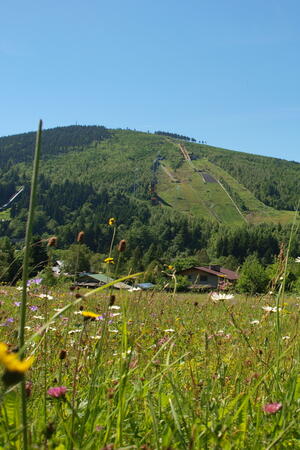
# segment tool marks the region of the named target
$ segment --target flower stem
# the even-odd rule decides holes
[[[35,205],[38,173],[40,154],[41,142],[42,122],[40,119],[36,139],[34,161],[32,177],[29,210],[26,228],[25,245],[23,264],[22,287],[23,287],[22,294],[22,301],[20,313],[19,343],[20,353],[20,357],[24,358],[24,341],[26,317],[27,287],[30,245],[32,236],[32,226],[33,222]],[[21,419],[23,431],[23,449],[27,450],[28,446],[27,433],[27,424],[26,401],[25,380],[23,380],[21,384]]]

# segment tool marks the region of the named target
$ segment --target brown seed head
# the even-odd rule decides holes
[[[126,249],[126,240],[122,239],[122,241],[121,239],[118,245],[118,251],[120,252],[124,252]]]
[[[113,306],[115,302],[116,297],[114,297],[116,296],[112,294],[110,295],[109,306]]]
[[[46,427],[44,432],[47,440],[51,438],[51,437],[55,432],[55,427],[53,423],[54,422],[49,422],[51,423],[48,423]]]
[[[48,243],[47,246],[49,247],[56,246],[57,242],[57,237],[55,236],[53,236],[48,239]]]
[[[84,238],[84,233],[85,235],[84,231],[80,231],[77,236],[77,241],[78,243],[82,242]]]
[[[32,387],[33,383],[31,381],[27,381],[25,387],[26,397],[30,397],[32,392]]]
[[[67,352],[66,350],[61,350],[59,356],[59,358],[60,360],[64,360],[66,358]]]
[[[107,395],[108,399],[112,399],[113,398],[115,393],[115,389],[113,388],[108,388],[107,393]]]

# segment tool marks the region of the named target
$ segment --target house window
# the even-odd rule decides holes
[[[208,277],[205,275],[200,275],[200,282],[207,282],[208,281]]]

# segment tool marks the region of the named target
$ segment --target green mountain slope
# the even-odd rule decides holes
[[[231,225],[240,224],[244,222],[252,223],[269,222],[273,222],[288,223],[293,220],[294,215],[294,211],[281,211],[265,205],[260,201],[246,188],[242,185],[227,172],[210,161],[206,158],[202,158],[190,162],[184,161],[180,167],[174,171],[168,166],[169,162],[164,160],[157,178],[159,181],[157,188],[159,195],[170,205],[180,211],[193,215],[197,215],[223,223]],[[210,178],[206,175],[210,175],[215,182],[207,182],[204,177]],[[173,177],[173,181],[170,175],[171,173]]]
[[[251,254],[255,254],[266,264],[270,264],[278,253],[282,242],[288,244],[295,215],[294,206],[300,195],[299,181],[300,164],[240,153],[188,142],[180,136],[144,133],[128,130],[111,130],[98,126],[88,127],[73,126],[43,131],[37,204],[33,232],[36,242],[45,246],[49,235],[57,235],[60,249],[66,249],[74,242],[79,231],[85,230],[84,244],[95,253],[96,262],[103,260],[110,248],[113,229],[107,225],[109,217],[117,217],[116,240],[125,239],[127,246],[120,263],[125,273],[168,264],[178,257],[185,258],[192,255],[198,264],[210,262],[239,265]],[[22,248],[27,219],[35,133],[0,138],[0,246],[9,247],[9,243]],[[290,245],[291,257],[300,256],[300,229]],[[116,259],[120,257],[114,245],[113,254]]]
[[[225,225],[239,225],[245,223],[276,222],[289,223],[293,218],[296,201],[300,196],[300,164],[286,161],[241,153],[173,139],[168,136],[138,132],[129,130],[108,130],[103,127],[87,127],[74,126],[45,130],[43,137],[43,157],[41,163],[41,176],[51,184],[58,185],[67,181],[74,182],[93,187],[96,191],[104,188],[125,194],[145,202],[153,208],[160,207]],[[0,168],[0,199],[4,203],[17,187],[29,181],[30,175],[34,137],[34,133],[27,133],[22,135],[0,138],[0,156],[2,171]],[[285,205],[285,211],[269,206]],[[285,187],[293,184],[293,189]]]

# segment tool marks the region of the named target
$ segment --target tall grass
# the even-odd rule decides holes
[[[290,338],[282,340],[282,350],[278,358],[276,333],[274,327],[276,313],[265,313],[261,306],[270,303],[270,298],[234,298],[227,307],[229,315],[221,303],[214,304],[204,295],[196,296],[198,305],[194,305],[195,295],[176,295],[170,303],[170,294],[158,293],[151,297],[148,293],[117,293],[116,305],[121,309],[108,309],[108,293],[104,290],[71,301],[68,289],[57,290],[50,292],[54,298],[48,302],[47,309],[61,308],[61,312],[55,312],[47,324],[43,322],[46,308],[44,300],[40,299],[38,314],[29,311],[27,323],[33,328],[25,331],[27,348],[37,357],[27,377],[33,383],[32,394],[28,399],[29,442],[39,446],[55,446],[62,445],[66,448],[101,448],[113,443],[115,449],[130,446],[134,448],[262,448],[280,444],[297,448],[300,385],[299,374],[299,307],[297,298],[286,298],[281,321],[282,335]],[[5,427],[3,415],[0,425],[2,446],[17,449],[22,425],[11,417]],[[48,336],[47,373],[46,389],[60,385],[68,387],[66,396],[52,399],[45,391],[43,349],[44,335]],[[82,303],[87,310],[108,313],[102,320],[87,321],[79,314],[73,314]],[[13,304],[16,294],[15,288],[7,288],[6,304],[11,316],[15,310]],[[4,395],[3,405],[10,410],[10,405],[19,402],[14,389]],[[283,407],[275,414],[266,414],[263,405],[278,401]],[[13,345],[15,341],[13,324],[5,329],[5,339]],[[46,395],[47,416],[36,416],[36,411],[42,411]],[[61,349],[68,353],[63,361],[59,359]],[[259,324],[251,325],[253,319],[260,320]],[[72,312],[66,322],[67,311]],[[31,334],[37,326],[38,332]]]
[[[22,301],[20,311],[19,345],[21,359],[24,355],[24,335],[26,319],[27,293],[28,268],[29,264],[29,256],[32,234],[32,227],[33,223],[35,206],[37,185],[40,156],[41,144],[42,122],[40,119],[36,140],[36,143],[34,157],[34,162],[31,186],[31,190],[29,207],[25,239],[25,247],[23,263],[22,286]],[[24,378],[21,382],[21,409],[23,433],[23,448],[26,450],[28,446],[27,441],[27,424],[26,401],[26,391],[25,382]]]

